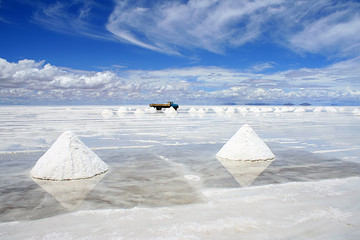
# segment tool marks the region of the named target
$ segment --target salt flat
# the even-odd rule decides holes
[[[235,106],[181,106],[176,115],[151,111],[144,106],[126,106],[126,111],[118,111],[119,106],[62,106],[54,107],[2,106],[0,110],[0,238],[5,239],[97,239],[101,237],[109,239],[221,239],[236,239],[241,236],[251,239],[279,239],[298,238],[355,239],[359,237],[360,210],[358,206],[360,178],[360,117],[356,112],[357,107],[323,107],[320,112],[314,107],[293,108],[270,106],[263,107]],[[28,174],[36,162],[50,147],[60,134],[71,130],[109,166],[109,171],[98,179],[71,184],[67,183],[49,184],[33,181]],[[216,154],[229,138],[244,124],[249,124],[264,141],[275,155],[275,160],[262,167],[253,168],[244,167],[243,180],[236,179],[216,158]]]

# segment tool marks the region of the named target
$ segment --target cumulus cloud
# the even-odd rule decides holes
[[[165,101],[172,99],[184,103],[194,103],[205,102],[214,104],[224,102],[235,102],[239,103],[254,102],[260,102],[281,103],[291,101],[307,101],[322,102],[326,101],[347,102],[360,102],[360,58],[355,58],[322,68],[312,69],[303,68],[271,73],[248,72],[249,70],[231,69],[216,67],[205,67],[173,68],[158,70],[132,70],[124,69],[116,74],[110,71],[96,72],[90,72],[67,70],[52,65],[43,61],[37,62],[33,60],[23,60],[13,63],[0,58],[0,103],[49,103],[76,103],[80,104],[113,103],[146,103],[154,101]]]
[[[116,79],[116,75],[112,72],[107,71],[103,72],[89,72],[86,74],[73,73],[62,70],[50,64],[44,64],[44,61],[37,62],[33,60],[24,59],[16,63],[12,63],[0,58],[0,73],[1,87],[6,88],[18,88],[24,86],[29,89],[36,89],[47,90],[55,88],[82,88],[80,89],[89,88],[98,88],[103,86]]]
[[[77,101],[81,101],[85,98],[91,98],[107,90],[113,82],[122,82],[115,73],[109,71],[97,72],[82,72],[82,73],[66,71],[43,61],[37,62],[33,60],[24,59],[16,63],[12,63],[0,58],[0,95],[3,102],[9,103],[33,99],[33,101],[50,99],[56,101],[65,101],[73,99]]]

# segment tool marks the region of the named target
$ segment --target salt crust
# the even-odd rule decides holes
[[[71,131],[67,131],[60,135],[50,148],[37,162],[29,174],[35,178],[49,180],[73,180],[90,178],[105,172],[108,170],[108,166],[90,149]]]
[[[252,128],[247,124],[245,124],[235,133],[219,151],[216,156],[220,158],[232,160],[248,160],[252,161],[261,160],[269,160],[275,158],[274,154],[271,151],[265,143],[258,136]]]

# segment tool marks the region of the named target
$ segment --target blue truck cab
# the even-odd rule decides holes
[[[153,107],[157,109],[157,110],[161,110],[163,108],[168,108],[173,107],[176,111],[179,107],[179,105],[174,103],[170,101],[167,102],[169,103],[163,104],[159,104],[153,103],[148,106]]]

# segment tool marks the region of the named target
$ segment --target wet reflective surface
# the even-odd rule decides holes
[[[137,207],[162,207],[204,202],[203,190],[210,188],[235,188],[294,182],[303,182],[360,176],[360,128],[358,124],[360,117],[352,114],[350,107],[346,112],[333,114],[306,112],[300,116],[296,113],[251,113],[243,114],[236,112],[230,115],[221,115],[211,110],[200,115],[188,114],[189,108],[179,109],[178,114],[170,117],[162,112],[145,113],[140,116],[133,113],[137,108],[133,107],[132,111],[117,116],[115,107],[111,117],[104,118],[101,114],[105,107],[28,107],[2,107],[1,111],[0,192],[0,222],[38,219],[80,210],[113,209],[127,209]],[[36,162],[62,132],[71,130],[105,162],[110,166],[109,171],[92,179],[63,182],[36,180],[29,177],[29,172]],[[251,125],[256,132],[268,145],[276,157],[273,161],[253,162],[224,162],[215,157],[217,152],[227,140],[245,123]]]

